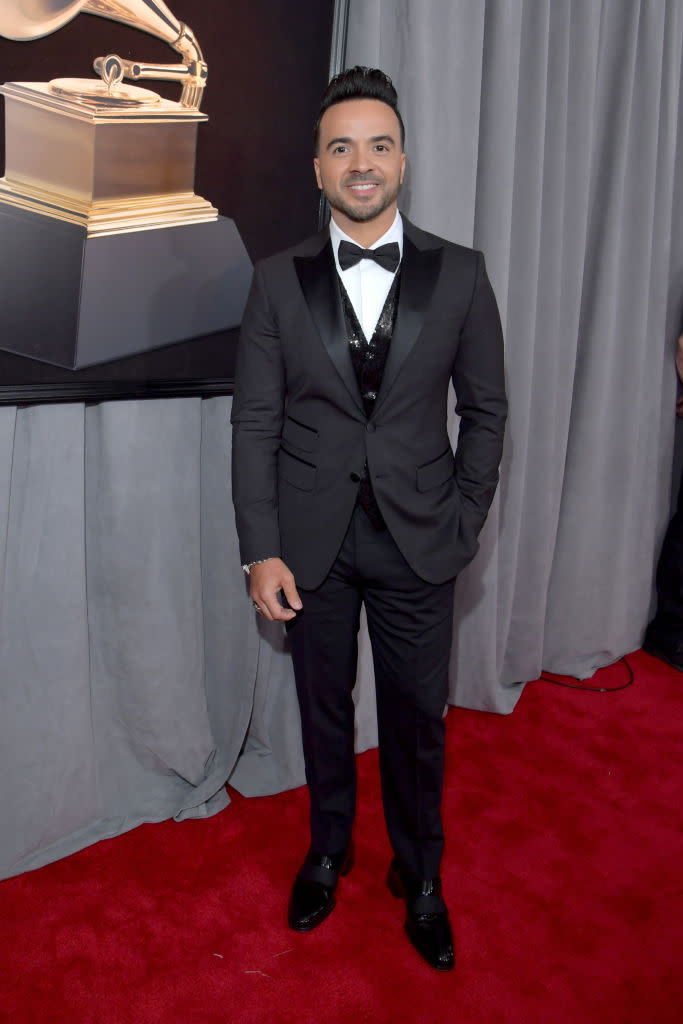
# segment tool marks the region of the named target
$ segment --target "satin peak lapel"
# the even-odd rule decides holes
[[[442,256],[442,248],[419,249],[405,233],[400,272],[400,291],[396,322],[379,393],[376,404],[375,411],[382,405],[408,355],[414,346],[423,324],[440,271]]]
[[[321,339],[337,371],[341,377],[355,403],[363,410],[362,400],[352,363],[337,281],[337,274],[331,244],[329,240],[314,257],[294,257],[294,263],[304,297]]]

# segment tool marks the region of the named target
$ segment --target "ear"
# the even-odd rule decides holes
[[[315,175],[317,184],[319,189],[322,190],[323,188],[320,171],[319,158],[315,157],[313,162]]]
[[[400,177],[399,181],[402,185],[404,178],[406,166],[406,156],[404,152],[401,155],[401,164]]]

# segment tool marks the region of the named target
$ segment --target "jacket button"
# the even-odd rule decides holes
[[[368,422],[366,426],[366,431],[369,433],[374,433],[376,429],[376,425],[372,422]]]
[[[355,472],[351,472],[350,475],[350,480],[355,483],[359,483],[361,478],[359,474]]]

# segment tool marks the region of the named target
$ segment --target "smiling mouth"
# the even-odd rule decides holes
[[[356,192],[369,192],[373,190],[378,187],[378,183],[372,182],[367,183],[362,183],[352,184],[348,187],[352,190]]]

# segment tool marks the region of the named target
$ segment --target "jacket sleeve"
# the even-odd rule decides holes
[[[268,296],[263,266],[257,264],[245,310],[237,349],[236,378],[231,418],[232,426],[232,491],[242,564],[280,555],[277,501],[277,459],[282,429],[285,395],[285,376],[277,317]]]
[[[477,539],[485,520],[496,490],[499,466],[502,455],[507,408],[504,367],[502,330],[496,301],[486,272],[483,254],[477,252],[477,263],[473,290],[469,308],[461,334],[453,367],[452,378],[456,396],[456,411],[461,418],[455,458],[455,477],[462,500],[461,539],[470,556],[474,556],[478,547]]]

